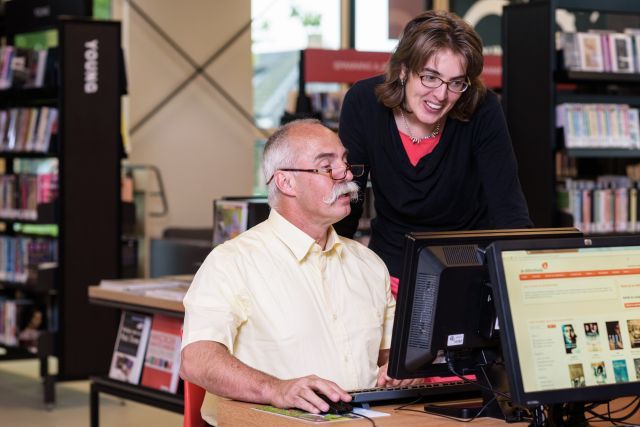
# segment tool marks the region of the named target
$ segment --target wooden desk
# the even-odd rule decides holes
[[[121,309],[129,309],[143,312],[145,307],[151,309],[153,313],[166,311],[171,315],[176,315],[176,313],[184,314],[184,308],[182,301],[178,301],[151,297],[144,295],[127,292],[105,289],[98,286],[90,286],[88,293],[90,302],[100,305],[109,306]]]
[[[310,423],[251,409],[259,405],[235,401],[223,400],[219,403],[218,420],[218,427],[265,427],[278,426],[289,427],[308,425],[312,424]],[[397,405],[373,407],[374,410],[391,414],[390,416],[375,418],[376,425],[380,427],[422,427],[426,425],[430,427],[447,427],[464,425],[494,427],[500,425],[518,427],[528,426],[528,423],[516,423],[508,424],[492,418],[479,418],[470,423],[466,423],[445,419],[441,417],[424,413],[405,411],[395,411]],[[365,419],[351,421],[339,422],[339,425],[367,426],[371,426],[370,421]],[[620,408],[633,399],[630,398],[621,398],[615,400],[612,405],[615,408]],[[625,421],[629,423],[640,424],[640,414],[636,414],[632,419]],[[418,404],[410,408],[422,411],[423,404]],[[597,426],[608,426],[612,424],[597,421]]]
[[[259,405],[227,400],[220,402],[218,414],[218,427],[265,427],[276,426],[280,427],[309,425],[311,423],[251,409]],[[375,418],[376,425],[380,427],[423,427],[427,425],[431,427],[459,426],[464,424],[482,427],[488,427],[500,424],[498,420],[490,418],[480,418],[470,423],[463,423],[428,414],[408,411],[398,411],[394,410],[400,405],[390,405],[371,408],[376,411],[389,413],[389,416]],[[364,419],[340,422],[339,425],[371,426],[371,421]],[[529,423],[513,423],[508,426],[523,427]],[[424,404],[411,406],[412,409],[421,410]]]

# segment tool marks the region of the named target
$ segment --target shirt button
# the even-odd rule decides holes
[[[334,321],[336,321],[338,317],[337,314],[334,313],[332,317]]]
[[[348,362],[349,358],[348,355],[345,355],[344,357],[344,361],[347,362]]]

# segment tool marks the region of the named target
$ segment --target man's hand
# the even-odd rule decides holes
[[[298,408],[307,412],[316,413],[328,411],[329,405],[317,394],[323,394],[331,400],[335,402],[341,401],[348,402],[353,398],[345,391],[332,381],[326,380],[314,375],[288,380],[281,380],[276,382],[271,392],[272,396],[271,401],[271,405],[281,408]]]
[[[423,382],[423,378],[411,379],[405,379],[403,380],[391,378],[391,377],[387,375],[388,366],[388,362],[379,367],[377,383],[376,383],[378,387],[392,387],[405,386],[419,384]]]
[[[333,382],[314,375],[288,380],[282,380],[250,367],[229,353],[226,347],[220,343],[209,341],[197,341],[186,346],[182,351],[181,377],[204,388],[211,393],[228,398],[242,401],[269,404],[281,408],[298,408],[305,411],[316,413],[327,411],[330,406],[317,394],[323,394],[334,402],[342,401],[347,402],[351,401],[351,396]]]

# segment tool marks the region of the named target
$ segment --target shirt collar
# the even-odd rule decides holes
[[[272,207],[268,220],[272,226],[276,235],[292,252],[299,262],[303,260],[313,249],[316,244],[315,240],[287,220],[274,209]],[[339,256],[342,251],[343,242],[341,237],[336,232],[332,225],[329,229],[326,248],[323,252],[328,253],[334,250]]]

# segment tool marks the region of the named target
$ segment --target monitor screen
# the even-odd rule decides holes
[[[520,405],[533,406],[566,402],[603,401],[626,395],[636,395],[640,389],[640,236],[586,238],[583,239],[540,240],[497,242],[488,248],[488,261],[501,331],[502,349],[508,375],[512,401]]]
[[[583,236],[574,228],[532,229],[511,230],[484,230],[428,233],[411,233],[406,236],[402,276],[400,280],[390,353],[388,373],[395,378],[418,378],[436,376],[452,376],[452,366],[461,374],[473,373],[476,365],[473,350],[498,346],[499,342],[496,332],[495,312],[483,250],[492,242],[507,239],[559,238]]]

